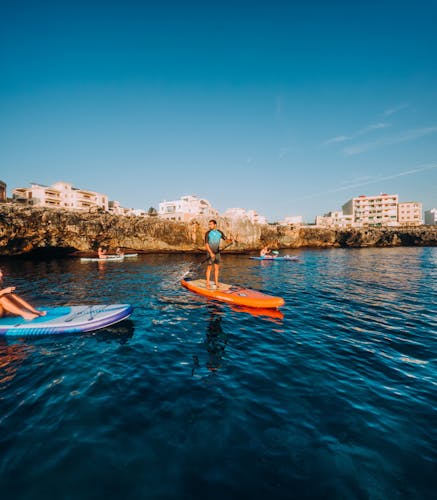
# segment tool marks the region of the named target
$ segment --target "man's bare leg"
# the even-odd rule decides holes
[[[214,266],[214,271],[215,283],[218,289],[219,285],[219,266],[220,265],[216,264]]]
[[[206,287],[209,288],[210,288],[210,278],[212,266],[210,265],[207,266],[206,275]]]

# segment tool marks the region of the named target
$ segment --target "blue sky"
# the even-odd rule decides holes
[[[303,215],[306,221],[337,208],[353,196],[383,192],[399,194],[401,201],[422,201],[425,210],[437,205],[437,1],[266,1],[77,1],[71,2],[1,2],[0,15],[0,177],[10,189],[36,182],[48,185],[60,180],[104,193],[128,207],[147,208],[188,193],[206,197],[220,212],[229,207],[253,208],[273,221],[288,215]]]

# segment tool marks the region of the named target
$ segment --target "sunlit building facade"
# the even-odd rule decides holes
[[[355,226],[398,226],[398,195],[381,194],[374,196],[367,196],[363,195],[353,198],[343,205],[342,210],[344,215],[352,216],[352,221]]]
[[[233,220],[247,220],[253,223],[260,224],[267,224],[267,219],[254,210],[247,210],[243,208],[229,208],[223,215],[223,217]]]
[[[322,216],[316,216],[315,222],[317,227],[341,228],[352,227],[353,225],[353,215],[346,215],[341,211],[332,211]]]
[[[281,225],[302,225],[303,223],[303,217],[299,215],[297,216],[289,216],[283,217],[285,218],[278,223]]]
[[[31,184],[30,188],[15,188],[12,192],[14,202],[37,207],[44,207],[61,208],[73,210],[89,211],[93,209],[97,209],[108,210],[108,198],[106,195],[92,191],[76,188],[68,183],[62,182],[58,182],[50,186],[47,186],[34,183]]]
[[[199,198],[194,195],[189,195],[183,196],[178,200],[170,201],[164,201],[159,203],[158,214],[160,218],[177,221],[188,221],[197,216],[207,216],[213,218],[217,217],[218,213],[206,199]]]
[[[404,226],[418,226],[423,224],[422,207],[422,203],[418,202],[399,202],[398,207],[398,219],[399,225]]]

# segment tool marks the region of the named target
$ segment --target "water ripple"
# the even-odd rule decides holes
[[[315,250],[295,251],[299,262],[256,262],[241,256],[224,256],[222,280],[247,285],[285,297],[283,315],[256,315],[196,296],[179,286],[179,279],[197,257],[178,255],[143,256],[125,263],[83,263],[70,259],[41,262],[4,260],[5,286],[11,285],[35,303],[43,305],[130,302],[136,306],[131,319],[95,333],[15,340],[0,339],[0,416],[1,434],[0,485],[9,498],[192,498],[207,494],[207,498],[380,498],[431,499],[436,489],[435,470],[437,447],[435,438],[437,335],[437,248],[401,248],[397,249]]]

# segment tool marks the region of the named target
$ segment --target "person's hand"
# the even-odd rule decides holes
[[[2,295],[6,294],[13,293],[13,291],[17,288],[15,287],[8,287],[4,289],[0,292]]]
[[[210,256],[213,262],[215,259],[215,254],[211,252],[210,255]]]

